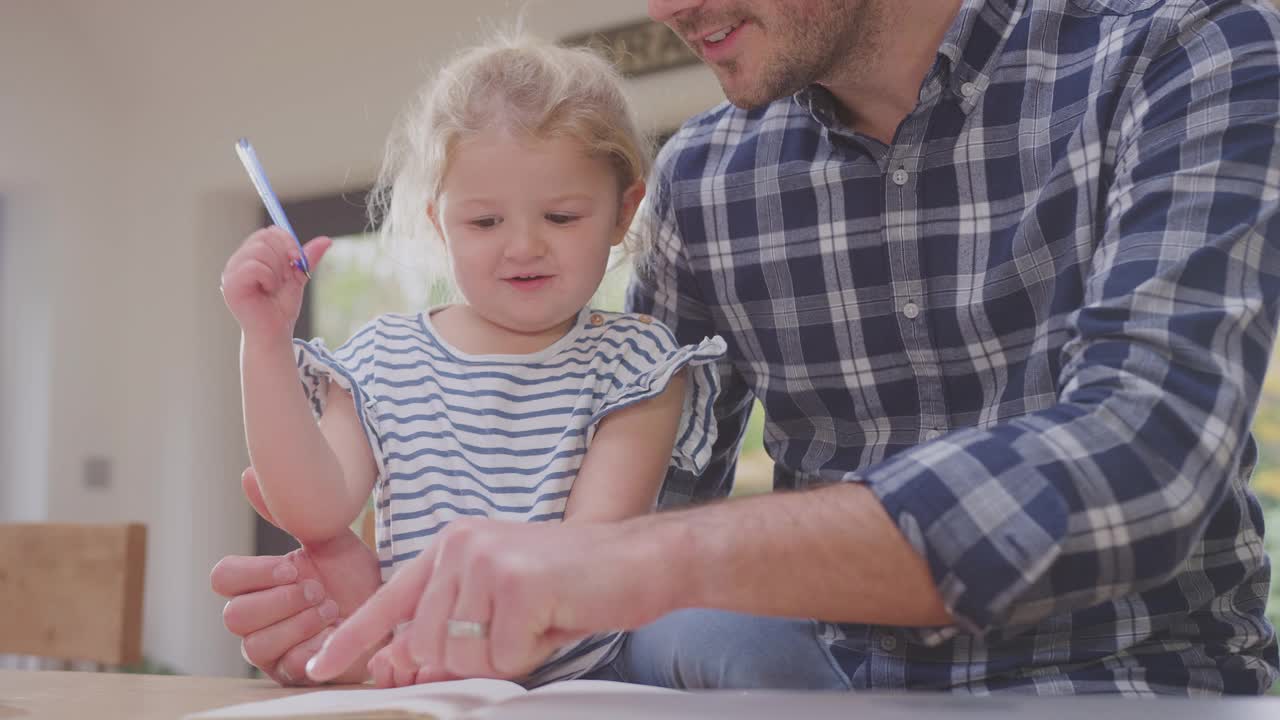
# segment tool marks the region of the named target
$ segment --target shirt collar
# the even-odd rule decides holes
[[[966,114],[973,108],[988,85],[1008,38],[1022,16],[1027,0],[964,0],[956,17],[939,47],[937,71],[942,73],[940,79],[960,101],[962,108]]]

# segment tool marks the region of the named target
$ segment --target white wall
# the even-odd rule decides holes
[[[74,241],[90,235],[100,206],[95,198],[106,164],[104,153],[109,148],[99,120],[109,114],[95,72],[81,65],[82,58],[72,35],[58,31],[64,23],[56,7],[31,3],[5,7],[0,17],[0,117],[0,194],[4,195],[3,255],[0,259],[0,321],[4,321],[0,354],[0,431],[0,460],[4,478],[1,511],[4,519],[39,519],[47,514],[54,470],[51,466],[52,410],[60,363],[53,351],[57,339],[85,330],[85,316],[75,309],[73,295],[91,296],[98,284],[86,266],[99,256],[97,243]],[[98,404],[104,395],[93,392],[85,403]],[[76,384],[86,374],[74,373],[65,380]],[[16,10],[23,22],[8,22]],[[68,257],[82,250],[84,257]]]
[[[144,646],[149,656],[193,674],[234,674],[243,668],[234,639],[220,627],[220,601],[207,588],[208,569],[224,554],[251,550],[252,517],[237,488],[244,459],[236,370],[237,331],[217,292],[217,276],[227,255],[259,220],[261,211],[231,148],[236,136],[252,137],[281,196],[300,197],[366,185],[373,178],[391,120],[433,65],[495,24],[506,24],[521,4],[499,0],[382,0],[365,3],[330,0],[199,2],[192,0],[0,0],[0,378],[0,519],[142,520],[150,527]],[[667,127],[721,99],[718,87],[705,69],[691,68],[638,80],[631,88],[646,123]],[[549,39],[643,17],[642,0],[544,0],[526,3],[529,28]],[[80,468],[91,455],[110,459],[114,483],[106,491],[83,488]]]

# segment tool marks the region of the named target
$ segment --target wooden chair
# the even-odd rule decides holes
[[[147,530],[142,524],[90,525],[48,523],[44,524],[0,524],[0,625],[0,653],[37,656],[67,660],[84,660],[119,666],[141,661],[142,610]]]

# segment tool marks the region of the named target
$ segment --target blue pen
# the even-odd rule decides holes
[[[251,143],[243,137],[236,142],[236,151],[273,222],[292,236],[300,251],[300,261],[294,265],[302,270],[310,280],[309,265],[302,244],[291,226],[277,197],[273,191]]]

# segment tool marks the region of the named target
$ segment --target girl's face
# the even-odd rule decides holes
[[[639,181],[620,195],[616,176],[608,161],[586,155],[580,143],[570,139],[540,140],[514,136],[508,131],[494,129],[460,140],[454,147],[439,199],[427,212],[445,242],[457,285],[470,308],[483,320],[506,331],[523,335],[548,334],[558,336],[568,331],[580,309],[587,304],[602,280],[611,248],[622,241],[645,188]]]

